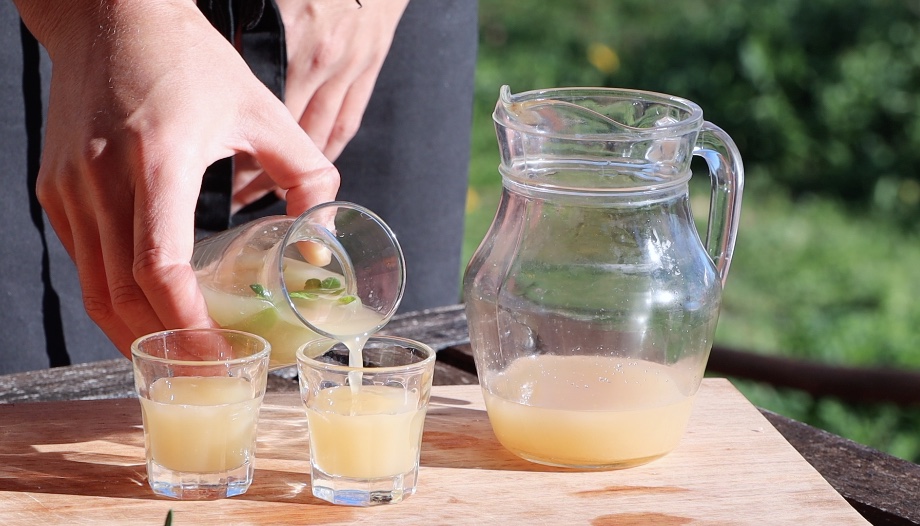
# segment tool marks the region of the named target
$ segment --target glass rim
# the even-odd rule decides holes
[[[238,330],[215,327],[209,328],[190,328],[168,329],[147,334],[137,338],[131,343],[131,353],[132,357],[155,363],[190,366],[239,365],[249,362],[253,362],[268,358],[271,353],[271,344],[263,337],[256,334]],[[167,337],[171,335],[194,333],[201,333],[222,334],[239,336],[261,343],[262,349],[247,356],[224,359],[200,360],[187,360],[172,358],[168,358],[152,355],[140,349],[141,343],[147,340]]]
[[[389,341],[403,347],[413,348],[425,351],[428,355],[422,360],[409,364],[398,366],[370,367],[353,367],[346,365],[330,364],[308,356],[303,352],[307,346],[320,342],[330,342],[334,345],[343,343],[341,341],[333,338],[322,337],[307,341],[299,347],[295,355],[298,365],[304,364],[312,368],[338,372],[370,371],[374,374],[389,373],[403,371],[411,371],[417,369],[425,369],[436,360],[437,351],[427,344],[411,339],[398,336],[381,335],[368,337],[368,342],[375,341]]]
[[[299,216],[293,219],[281,242],[282,250],[297,241],[293,238],[299,231],[300,226],[309,222],[309,218],[315,213],[325,209],[333,209],[344,208],[355,211],[368,217],[375,222],[392,242],[394,246],[400,270],[399,283],[400,292],[394,305],[385,313],[382,322],[373,330],[379,330],[395,315],[404,296],[407,274],[404,254],[396,235],[386,222],[376,213],[364,206],[347,201],[337,200],[318,204],[305,211]],[[287,284],[284,278],[284,257],[279,257],[277,261],[277,270],[281,276],[280,283],[282,294],[286,301],[287,305],[298,319],[309,329],[327,339],[334,339],[333,335],[319,327],[303,315],[297,307],[290,295]],[[346,251],[340,245],[334,248],[324,244],[333,254],[343,267],[349,267],[353,273],[353,266]],[[317,243],[321,240],[312,240]]]

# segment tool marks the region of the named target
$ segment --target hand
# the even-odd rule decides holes
[[[363,0],[360,5],[350,0],[277,0],[284,24],[288,58],[285,105],[314,142],[330,160],[334,161],[357,132],[381,68],[389,50],[397,26],[409,0]],[[234,210],[256,200],[275,188],[251,160],[238,158],[238,166],[234,179]]]
[[[338,174],[278,100],[252,74],[235,49],[214,30],[190,0],[125,0],[120,2],[23,0],[19,6],[23,19],[48,50],[54,64],[45,145],[37,186],[37,194],[56,232],[76,264],[88,314],[126,356],[130,356],[130,343],[138,336],[166,328],[209,326],[211,322],[190,264],[194,238],[194,211],[204,169],[214,161],[240,152],[252,156],[287,194],[289,214],[296,215],[316,204],[333,199],[338,187]]]

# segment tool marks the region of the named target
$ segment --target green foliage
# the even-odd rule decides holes
[[[773,0],[769,2],[741,2],[729,0],[643,0],[546,2],[531,0],[511,2],[481,1],[482,44],[476,98],[491,107],[502,83],[511,84],[513,91],[568,85],[613,86],[659,91],[689,98],[703,106],[708,119],[720,125],[737,141],[750,175],[769,178],[790,190],[794,196],[815,192],[920,220],[915,207],[920,201],[920,64],[920,10],[914,2],[886,0]]]
[[[915,323],[920,319],[920,239],[881,220],[870,221],[846,211],[841,204],[822,197],[792,201],[779,192],[760,189],[745,209],[725,296],[717,342],[764,352],[782,352],[787,355],[841,365],[907,367],[920,369],[920,331]]]
[[[781,192],[756,189],[757,199],[747,202],[729,279],[726,287],[716,339],[717,344],[758,352],[840,365],[863,367],[881,366],[920,370],[920,301],[920,239],[879,218],[872,220],[846,212],[846,207],[831,199],[814,197],[794,202]],[[888,404],[845,404],[833,399],[813,399],[806,394],[735,379],[735,383],[754,404],[912,461],[920,462],[920,407],[899,408]]]
[[[773,0],[765,3],[722,0],[571,0],[567,2],[480,0],[480,56],[477,73],[465,258],[469,258],[490,223],[500,191],[497,150],[490,115],[502,84],[509,84],[514,92],[560,86],[610,86],[661,91],[699,102],[708,119],[725,129],[736,141],[744,159],[748,178],[739,237],[719,324],[717,343],[762,352],[853,366],[888,366],[920,369],[920,157],[920,9],[916,2],[888,0]],[[835,400],[814,400],[802,393],[741,381],[738,385],[753,403],[914,461],[920,461],[920,408],[845,405]],[[705,179],[691,189],[698,220],[704,222],[708,195]]]

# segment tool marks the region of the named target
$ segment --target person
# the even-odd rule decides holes
[[[3,293],[0,374],[129,355],[130,342],[141,335],[165,328],[202,326],[211,323],[189,263],[195,236],[270,214],[297,214],[318,203],[336,198],[356,202],[374,210],[394,229],[406,254],[408,277],[403,311],[457,302],[476,47],[476,5],[468,0],[410,3],[406,0],[223,0],[126,0],[121,2],[33,0],[0,3],[0,154],[8,180],[0,205]]]

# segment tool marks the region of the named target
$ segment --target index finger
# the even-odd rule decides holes
[[[288,215],[297,216],[315,205],[334,200],[339,187],[340,177],[337,170],[299,126],[279,100],[273,112],[266,112],[250,115],[252,122],[248,129],[257,131],[249,137],[253,155],[269,175],[286,193]]]
[[[200,185],[200,177],[192,174],[204,173],[204,167],[185,159],[159,166],[157,175],[143,179],[147,184],[139,182],[135,194],[134,235],[134,276],[156,314],[166,328],[186,328],[215,326],[208,314],[207,307],[190,263],[194,245],[194,213],[199,188],[190,188],[186,185]]]

